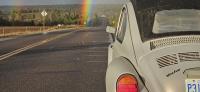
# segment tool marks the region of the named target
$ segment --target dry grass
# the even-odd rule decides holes
[[[54,26],[48,26],[44,27],[40,26],[33,26],[19,27],[0,27],[0,37],[6,36],[10,36],[23,35],[37,33],[44,32],[48,32],[62,29],[75,28],[82,27],[80,26],[75,25],[72,25],[68,26],[60,26],[62,27]]]

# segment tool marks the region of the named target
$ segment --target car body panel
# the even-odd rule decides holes
[[[200,35],[194,35],[172,36],[152,39],[144,42],[142,41],[138,26],[134,8],[131,2],[127,1],[123,8],[127,8],[127,18],[128,18],[124,40],[121,42],[117,41],[117,39],[109,46],[108,67],[106,75],[106,92],[116,92],[116,87],[117,79],[123,74],[131,74],[135,76],[138,80],[140,84],[140,92],[185,92],[185,81],[188,77],[185,71],[189,70],[193,71],[200,72]],[[152,43],[157,43],[161,46],[156,47],[152,47]],[[196,77],[200,79],[200,74]]]

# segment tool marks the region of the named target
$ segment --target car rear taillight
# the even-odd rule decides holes
[[[118,78],[117,87],[117,92],[138,92],[138,84],[136,78],[134,76],[128,74],[120,76],[119,80]]]

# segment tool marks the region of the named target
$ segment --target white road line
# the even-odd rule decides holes
[[[9,53],[5,54],[1,56],[0,57],[0,61],[10,57],[12,56],[20,53],[27,50],[40,45],[44,43],[35,43],[37,44],[30,45],[26,47],[13,51]]]
[[[105,63],[105,61],[86,61],[89,63]]]
[[[106,57],[108,55],[88,55],[86,56],[93,57]]]
[[[107,53],[107,51],[86,51],[89,53]]]
[[[100,49],[108,49],[108,47],[91,47],[93,48],[88,48],[89,50]]]
[[[96,43],[103,44],[109,43],[109,41],[91,41],[92,43]]]
[[[76,31],[72,31],[72,32],[60,35],[59,35],[55,37],[44,40],[30,45],[24,47],[13,51],[6,54],[0,56],[0,61],[1,61],[15,55],[28,50],[41,45],[49,42],[63,37],[71,34],[75,32]]]

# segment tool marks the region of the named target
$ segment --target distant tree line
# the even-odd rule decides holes
[[[106,7],[103,5],[96,6],[96,8],[92,9],[94,11],[91,11],[92,13],[88,19],[89,20],[84,20],[80,10],[81,10],[81,5],[68,5],[60,6],[62,5],[57,5],[55,6],[30,6],[32,7],[27,6],[20,8],[9,8],[1,7],[0,10],[0,26],[42,26],[44,21],[47,26],[52,26],[60,24],[67,25],[76,25],[83,24],[83,20],[84,21],[84,25],[86,21],[87,22],[86,26],[98,26],[107,25],[116,27],[119,15],[121,9],[119,5],[118,5],[111,7],[111,5],[109,5]],[[44,17],[42,17],[41,13],[44,9],[48,14],[45,18],[44,20]]]
[[[67,25],[76,24],[80,24],[81,18],[81,16],[78,10],[79,9],[58,9],[54,8],[56,9],[48,9],[46,10],[48,14],[45,18],[45,19],[42,18],[44,18],[41,14],[41,11],[42,13],[43,9],[14,9],[10,10],[8,14],[4,14],[0,9],[0,26],[40,26],[42,25],[44,20],[45,20],[45,24],[48,26],[56,25],[61,24]]]

